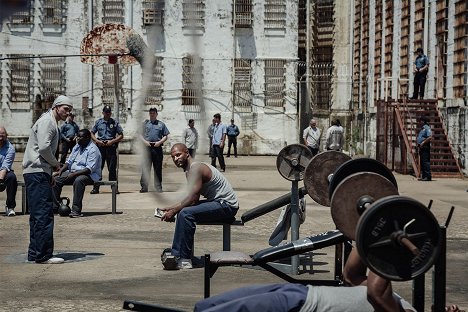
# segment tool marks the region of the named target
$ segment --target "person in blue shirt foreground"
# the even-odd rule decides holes
[[[15,215],[16,200],[17,184],[17,178],[12,168],[13,163],[15,158],[15,148],[8,139],[8,135],[6,130],[4,127],[0,127],[0,192],[6,191],[6,198],[5,215],[10,217]]]
[[[101,179],[101,155],[99,149],[91,140],[91,135],[90,131],[86,129],[81,129],[77,135],[77,142],[65,164],[59,170],[55,179],[55,184],[53,188],[54,197],[57,209],[58,209],[59,201],[63,185],[73,185],[73,203],[71,212],[69,216],[73,218],[81,217],[82,205],[86,185],[92,185]]]

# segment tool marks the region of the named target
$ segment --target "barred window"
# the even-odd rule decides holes
[[[284,29],[286,25],[286,5],[285,0],[265,0],[265,29]]]
[[[43,100],[44,99],[54,98],[58,95],[66,93],[65,87],[66,83],[65,61],[65,57],[55,58],[45,58],[41,59],[40,68],[40,89]]]
[[[251,60],[247,59],[234,59],[234,105],[238,108],[245,108],[251,111],[252,103],[251,80]]]
[[[33,24],[34,22],[34,0],[25,0],[25,4],[21,9],[14,12],[13,13],[10,17],[10,23],[15,25],[28,24]]]
[[[162,63],[163,57],[156,57],[155,64],[153,69],[152,78],[149,84],[144,104],[151,106],[159,106],[158,110],[162,109],[161,108],[161,103],[163,99],[164,79],[163,72],[164,74]]]
[[[9,55],[10,58],[18,57],[18,59],[11,59],[8,64],[9,87],[10,95],[10,102],[28,102],[32,101],[32,97],[33,67],[33,62],[31,58],[26,58],[20,59],[20,57],[28,57],[31,55]]]
[[[125,22],[124,16],[125,12],[124,7],[125,9],[125,5],[124,0],[103,0],[103,13],[102,22],[105,24],[109,23],[113,23],[124,24]]]
[[[191,28],[204,28],[205,22],[205,0],[184,0],[183,5],[183,26]]]
[[[110,64],[106,64],[101,68],[103,68],[102,77],[102,95],[101,99],[103,105],[114,105],[114,65]],[[123,89],[122,85],[123,71],[122,67],[119,67],[119,79],[118,84],[119,88],[118,92],[119,94],[118,103],[123,103]]]
[[[286,60],[265,60],[265,106],[272,107],[283,107],[284,105],[285,77],[285,70]]]
[[[200,105],[202,97],[202,63],[201,58],[197,57],[188,56],[183,58],[182,86],[182,105]]]
[[[163,25],[164,12],[165,0],[144,0],[142,4],[143,8],[143,25],[147,26],[154,25]]]
[[[47,24],[63,24],[64,10],[64,5],[63,0],[42,0],[42,23],[46,25]]]
[[[233,9],[233,15],[234,13],[233,19],[235,27],[244,28],[251,28],[252,26],[252,19],[253,21],[252,10],[253,6],[252,4],[252,0],[235,0],[235,5]]]

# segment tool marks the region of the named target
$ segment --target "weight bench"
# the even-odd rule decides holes
[[[118,182],[116,181],[100,181],[95,183],[95,185],[109,185],[111,186],[112,194],[112,214],[117,214],[116,208],[117,194],[117,190]],[[27,204],[27,200],[25,182],[23,181],[19,181],[17,182],[18,186],[21,186],[22,202],[22,211],[23,215],[27,214],[29,213],[29,209]],[[71,185],[64,185],[67,186],[73,186]]]
[[[200,222],[196,225],[223,225],[223,251],[231,251],[231,226],[243,226],[247,222],[270,212],[286,205],[290,204],[291,200],[291,193],[287,193],[279,197],[268,202],[251,209],[242,214],[240,220],[233,218],[232,222]],[[305,194],[307,194],[305,187],[299,188],[299,198],[303,198]]]
[[[267,248],[259,251],[251,256],[245,254],[241,252],[229,251],[216,252],[211,254],[206,254],[204,258],[204,298],[210,297],[210,280],[216,272],[219,267],[236,265],[243,266],[258,266],[272,273],[288,282],[315,285],[334,286],[338,286],[342,284],[342,272],[343,260],[342,245],[349,240],[338,230],[335,230],[322,233],[282,245]],[[331,280],[310,280],[296,279],[279,270],[268,263],[274,261],[331,246],[337,246],[335,261],[335,279]]]

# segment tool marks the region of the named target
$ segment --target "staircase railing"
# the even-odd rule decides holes
[[[409,151],[410,160],[412,164],[414,172],[416,177],[420,177],[420,169],[419,158],[416,153],[416,149],[413,148],[412,141],[412,136],[410,142],[407,129],[404,122],[406,120],[406,116],[411,117],[408,107],[406,103],[406,99],[403,100],[403,105],[401,105],[397,102],[395,106],[396,117],[407,151]],[[412,119],[410,117],[411,123],[410,121],[411,129],[414,129]]]

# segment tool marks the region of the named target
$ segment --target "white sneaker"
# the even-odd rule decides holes
[[[64,263],[64,259],[63,258],[55,257],[51,257],[53,258],[49,258],[47,261],[41,262],[39,263],[41,264],[60,264]]]
[[[177,260],[177,267],[180,269],[191,269],[193,268],[191,259],[187,259],[181,258]]]
[[[14,210],[15,209],[8,208],[7,211],[7,215],[8,217],[12,216],[15,216],[16,214]]]

